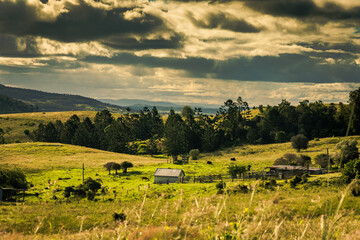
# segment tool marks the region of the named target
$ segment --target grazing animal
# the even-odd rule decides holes
[[[236,158],[234,157],[229,160],[233,161],[236,161]]]
[[[213,165],[214,164],[210,161],[207,161],[207,164]]]
[[[142,177],[142,181],[143,180],[149,181],[150,179],[147,177]]]

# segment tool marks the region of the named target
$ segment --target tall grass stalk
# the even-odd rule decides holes
[[[353,180],[346,188],[342,194],[341,198],[338,205],[333,218],[332,221],[331,225],[329,227],[328,232],[326,236],[328,236],[328,237],[324,239],[330,239],[332,235],[332,233],[334,229],[335,224],[338,222],[343,215],[343,214],[340,213],[340,210],[345,198],[349,193],[354,185],[360,182],[359,180]]]

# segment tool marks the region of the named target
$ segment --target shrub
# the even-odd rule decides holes
[[[235,177],[239,174],[245,173],[246,172],[248,168],[245,166],[235,165],[233,164],[228,167],[228,171],[231,176]]]
[[[225,182],[221,181],[220,182],[216,184],[216,189],[218,190],[217,193],[218,194],[223,194],[224,193],[224,189],[226,186]]]
[[[300,161],[299,157],[295,154],[291,153],[285,153],[284,156],[275,160],[274,165],[298,165],[298,164]]]
[[[292,147],[298,151],[299,153],[301,149],[307,149],[308,147],[308,141],[307,137],[302,134],[298,134],[298,135],[291,137],[291,139]]]
[[[264,189],[269,189],[273,190],[274,188],[277,184],[275,179],[272,179],[268,181],[264,181],[264,180],[259,183],[259,187],[266,188]]]
[[[199,155],[200,155],[199,149],[193,149],[191,150],[190,150],[189,154],[192,160],[197,160],[199,159]]]
[[[351,193],[354,194],[352,195],[356,197],[360,196],[360,182],[356,182],[358,183],[355,183],[351,190]]]
[[[321,167],[322,168],[327,168],[328,162],[328,155],[326,154],[320,154],[316,156],[315,159],[315,163]],[[330,165],[332,164],[332,160],[330,157]]]
[[[65,193],[63,193],[65,198],[69,198],[71,196],[71,192],[72,193],[75,191],[73,187],[65,187],[64,192]]]
[[[12,170],[0,169],[0,187],[6,187],[20,189],[28,189],[29,185],[29,184],[24,173],[19,169],[16,168]]]
[[[126,215],[125,213],[118,213],[114,212],[113,215],[112,215],[115,222],[119,221],[123,222],[125,221],[127,216]]]
[[[218,190],[223,189],[226,187],[226,183],[222,181],[221,181],[217,183],[216,186],[216,187]]]
[[[142,143],[143,144],[139,144],[137,148],[137,154],[141,155],[145,155],[150,153],[148,146],[146,144]]]
[[[297,184],[301,182],[302,180],[302,178],[298,176],[295,176],[294,178],[290,180],[290,186],[291,188],[295,188]]]
[[[337,148],[341,150],[340,156],[337,161],[338,165],[342,165],[340,167],[352,160],[359,158],[359,151],[356,145],[357,145],[357,141],[355,140],[343,140],[336,145]]]
[[[244,194],[249,192],[249,189],[247,185],[240,184],[238,185],[237,185],[232,188],[231,189],[230,191],[234,193],[244,193]]]
[[[345,182],[350,183],[352,179],[359,178],[360,172],[360,159],[356,159],[358,160],[353,160],[346,164],[345,164],[342,175],[343,175],[343,180],[344,178]]]
[[[311,164],[311,157],[307,155],[300,155],[300,157],[298,159],[297,165],[300,166],[309,167]]]
[[[83,188],[86,190],[89,190],[95,192],[99,189],[101,188],[101,184],[95,180],[94,181],[91,177],[87,178],[84,182]]]
[[[311,176],[307,173],[306,173],[302,175],[301,178],[301,182],[299,183],[303,184],[307,182],[309,177]]]
[[[96,193],[92,191],[88,191],[86,192],[87,198],[87,200],[91,200],[89,201],[94,200],[96,194],[94,194]]]

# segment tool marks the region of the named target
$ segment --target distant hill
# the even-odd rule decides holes
[[[114,100],[110,99],[100,99],[98,100],[106,103],[113,104],[121,106],[137,106],[135,105],[144,106],[169,107],[182,107],[182,106],[171,102],[159,101],[153,101],[137,99],[118,99]]]
[[[35,107],[39,111],[47,112],[62,111],[100,111],[106,109],[112,112],[120,112],[124,111],[124,108],[119,106],[104,103],[94,99],[76,95],[65,94],[51,93],[41,91],[19,88],[5,86],[0,84],[0,94],[14,99],[19,100]]]
[[[185,104],[184,105],[176,104],[171,102],[159,101],[153,101],[138,99],[119,99],[115,100],[109,99],[99,99],[99,101],[101,101],[105,103],[113,104],[121,106],[128,107],[133,111],[137,111],[141,110],[145,107],[149,108],[151,110],[153,106],[156,106],[157,110],[161,113],[168,113],[172,107],[176,112],[180,112]],[[205,104],[193,104],[189,106],[193,107],[191,108],[197,107],[201,107],[204,114],[216,114],[218,108],[212,107],[208,107],[207,105],[203,106]]]
[[[0,94],[0,114],[11,113],[33,112],[37,109],[32,105],[27,104],[21,101],[11,98],[7,96],[3,95]]]

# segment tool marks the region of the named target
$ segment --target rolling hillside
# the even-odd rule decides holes
[[[295,239],[319,239],[324,234],[323,225],[330,226],[325,232],[330,239],[358,239],[360,222],[359,215],[360,211],[359,198],[351,195],[349,186],[340,182],[341,173],[337,172],[323,175],[310,176],[307,181],[292,189],[288,181],[277,179],[274,187],[265,185],[271,181],[250,179],[243,180],[224,178],[230,164],[234,164],[229,157],[236,157],[236,164],[245,165],[250,164],[255,171],[264,170],[277,158],[287,152],[294,152],[289,143],[262,145],[246,145],[202,155],[199,160],[191,160],[189,164],[183,165],[168,164],[166,159],[153,158],[146,156],[120,154],[64,144],[38,142],[0,145],[0,169],[23,169],[31,186],[26,193],[25,202],[9,204],[5,203],[0,206],[0,231],[4,239],[96,239],[100,236],[105,239],[253,239],[254,234],[264,239],[288,239],[290,235]],[[219,181],[202,183],[194,182],[167,184],[153,184],[153,173],[158,168],[180,168],[190,177],[202,175],[223,174],[225,193],[218,192]],[[66,198],[65,189],[70,187],[75,188],[82,183],[82,173],[85,179],[89,177],[101,183],[102,189],[97,191],[93,199],[78,197],[72,194]],[[329,149],[331,154],[338,151],[334,145],[345,138],[324,138],[317,141],[311,141],[308,149],[301,152],[313,158]],[[109,161],[114,162],[130,161],[135,165],[126,173],[122,172],[116,175],[113,170],[110,175],[103,165]],[[114,213],[124,213],[125,221],[114,221]],[[359,135],[347,138],[359,140]],[[273,232],[279,229],[276,238]],[[213,161],[210,166],[206,161]],[[244,187],[249,190],[241,192]],[[81,170],[84,163],[85,171]]]
[[[0,84],[0,94],[1,94],[14,99],[20,100],[36,107],[38,111],[48,112],[63,111],[100,111],[104,109],[107,109],[112,112],[122,112],[125,108],[118,106],[104,103],[94,99],[76,95],[65,94],[51,93],[34,90],[19,88],[5,86]],[[12,111],[8,111],[7,113],[12,113]]]
[[[33,105],[27,104],[23,102],[0,94],[0,114],[7,113],[13,113],[30,112],[34,112],[36,109]]]
[[[5,140],[8,142],[27,142],[31,140],[23,133],[26,129],[31,131],[36,129],[40,123],[55,122],[56,120],[60,120],[64,122],[69,119],[72,115],[76,114],[82,120],[87,117],[93,119],[97,112],[95,111],[70,111],[66,112],[37,112],[27,113],[5,114],[0,114],[0,128],[4,129],[5,135]],[[112,114],[116,119],[121,114]]]

